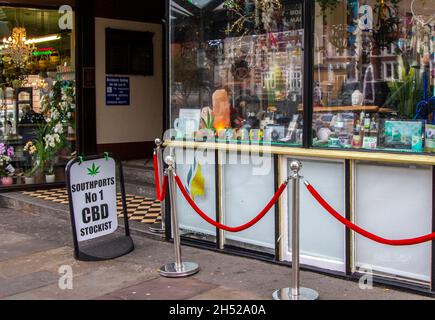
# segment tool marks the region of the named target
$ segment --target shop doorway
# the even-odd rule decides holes
[[[154,195],[152,157],[155,139],[163,134],[164,95],[163,88],[163,28],[162,24],[96,17],[95,21],[96,89],[96,115],[97,149],[98,153],[109,152],[124,161],[124,171],[127,190],[129,194],[149,197]]]
[[[163,47],[162,43],[163,35],[163,29],[162,24],[103,18],[97,17],[95,21],[96,89],[96,113],[97,147],[99,152],[112,152],[124,161],[151,159],[155,138],[161,137],[163,130],[163,100]]]

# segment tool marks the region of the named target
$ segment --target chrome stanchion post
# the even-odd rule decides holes
[[[171,215],[172,226],[174,242],[175,254],[175,263],[171,263],[164,266],[160,268],[160,275],[164,277],[171,278],[178,278],[191,276],[199,272],[200,268],[198,264],[191,262],[183,262],[181,254],[181,240],[180,236],[177,212],[175,197],[176,186],[175,177],[176,176],[175,169],[175,160],[173,156],[168,156],[165,160],[168,166],[168,175],[170,191]]]
[[[164,178],[164,174],[163,153],[163,147],[162,149],[163,142],[161,139],[157,138],[155,141],[156,147],[157,145],[156,152],[158,163],[159,179],[161,183],[163,182]],[[161,224],[155,225],[154,227],[150,227],[150,232],[156,234],[165,234],[165,205],[164,201],[162,202],[161,203],[161,220],[162,220]],[[165,190],[161,190],[162,194]]]
[[[316,300],[319,298],[319,294],[314,290],[300,287],[300,185],[302,177],[300,174],[302,167],[301,161],[294,161],[290,164],[290,168],[292,175],[288,178],[292,180],[292,195],[293,193],[292,202],[293,202],[292,209],[292,275],[293,287],[277,290],[273,295],[274,300]]]

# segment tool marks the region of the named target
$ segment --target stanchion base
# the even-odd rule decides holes
[[[160,268],[160,275],[167,278],[180,278],[192,276],[200,271],[200,268],[198,264],[190,262],[183,262],[181,268],[177,268],[175,263],[172,263],[164,266]]]
[[[277,290],[273,295],[273,299],[276,301],[314,301],[319,299],[319,293],[311,289],[305,288],[300,288],[300,295],[298,296],[293,296],[292,293],[292,289],[290,288],[284,288],[286,289]]]
[[[151,233],[160,235],[165,234],[166,231],[161,224],[157,224],[153,227],[150,227],[149,230]]]

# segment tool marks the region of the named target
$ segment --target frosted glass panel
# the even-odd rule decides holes
[[[273,158],[267,157],[252,156],[251,164],[247,165],[223,165],[224,185],[224,208],[225,224],[232,226],[239,226],[247,223],[257,216],[271,200],[275,192]],[[246,231],[237,234],[227,233],[225,238],[232,240],[252,245],[271,249],[275,249],[275,207],[268,214],[268,215],[254,227]],[[260,167],[255,165],[263,162],[265,170],[261,170]]]
[[[330,269],[337,271],[344,271],[345,251],[345,231],[344,227],[333,219],[328,213],[323,210],[307,191],[305,186],[301,185],[301,252],[304,257],[302,262],[313,266]],[[345,215],[345,172],[344,163],[340,162],[314,161],[312,160],[301,160],[303,167],[301,173],[324,197],[339,213]],[[288,214],[289,228],[288,248],[291,253],[292,221],[291,209],[292,201],[292,186],[290,183],[289,188]]]
[[[203,220],[191,207],[186,201],[179,189],[177,187],[177,205],[180,227],[185,232],[199,233],[202,234],[216,236],[216,229]],[[200,174],[204,179],[204,196],[195,196],[195,203],[207,214],[213,219],[216,219],[216,189],[215,164],[202,164],[200,168]],[[177,168],[177,173],[184,185],[189,189],[192,180],[198,173],[198,167],[193,164],[195,159],[194,154],[191,150],[185,151],[178,149],[176,150]],[[206,151],[213,153],[214,155],[214,151]]]
[[[400,239],[416,237],[431,233],[432,221],[432,169],[428,167],[404,167],[380,166],[358,162],[356,169],[356,220],[357,224],[380,236],[391,239]],[[392,247],[378,244],[359,236],[356,240],[356,258],[357,266],[367,265],[372,266],[375,271],[417,280],[429,281],[431,265],[431,243],[408,247]]]

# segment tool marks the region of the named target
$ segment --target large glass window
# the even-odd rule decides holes
[[[76,145],[75,122],[75,77],[73,13],[69,7],[63,6],[64,11],[8,7],[1,6],[0,11],[0,79],[0,169],[1,187],[24,184],[40,184],[64,181],[64,166],[75,153]]]
[[[276,145],[302,146],[303,112],[303,6],[302,1],[286,0],[229,0],[217,1],[197,0],[181,1],[171,1],[170,17],[171,21],[171,126],[175,128],[173,138],[202,141],[206,139],[244,143],[268,143]]]
[[[314,85],[313,146],[319,147],[395,151],[396,152],[431,153],[435,152],[435,69],[435,1],[417,0],[349,0],[336,1],[316,0],[315,33]]]

